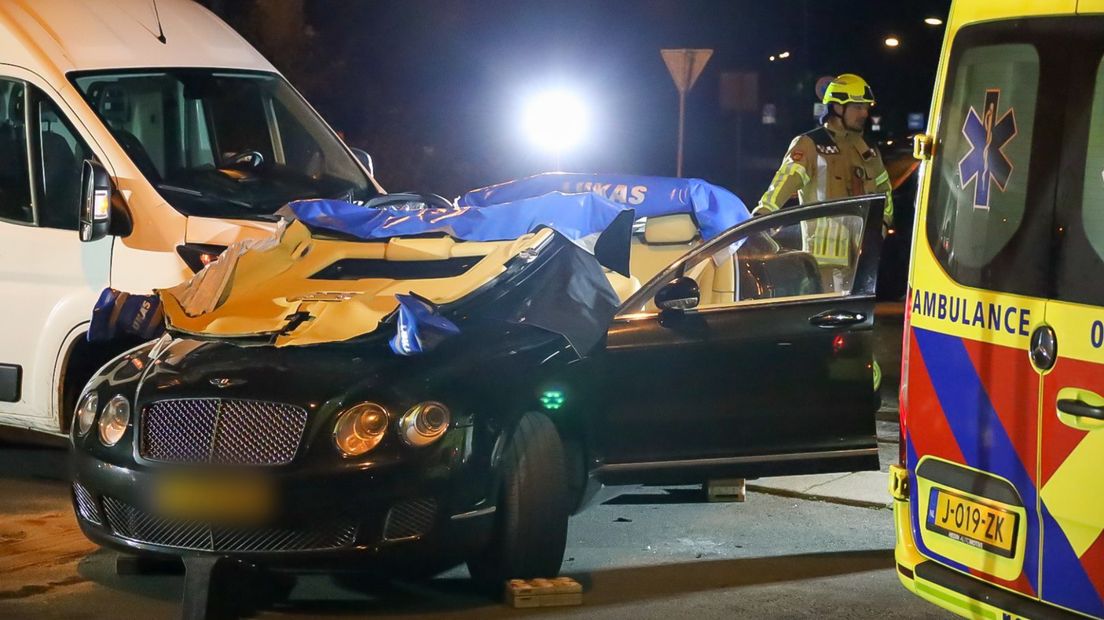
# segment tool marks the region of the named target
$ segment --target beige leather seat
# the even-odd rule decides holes
[[[699,232],[691,216],[686,213],[647,218],[643,236],[633,238],[630,254],[630,272],[642,281],[647,281],[702,243]],[[711,260],[705,260],[693,266],[686,274],[698,282],[701,293],[700,306],[732,303],[736,297],[736,279],[735,256],[724,259],[719,265]]]
[[[642,282],[647,282],[660,272],[692,249],[701,243],[699,232],[692,219],[688,214],[671,215],[647,218],[642,236],[633,235],[630,251],[630,273]]]

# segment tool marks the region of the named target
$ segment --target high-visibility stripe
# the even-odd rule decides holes
[[[801,180],[803,185],[807,184],[810,179],[809,175],[802,165],[795,162],[785,162],[776,173],[767,191],[761,200],[761,204],[769,207],[771,211],[777,210],[788,196],[783,197],[779,195],[781,193],[786,182],[790,177],[796,174]]]
[[[879,186],[889,181],[889,176],[886,170],[875,179],[875,185]]]
[[[817,155],[817,201],[823,201],[827,200],[827,179],[828,175],[827,166],[827,160],[823,156]]]

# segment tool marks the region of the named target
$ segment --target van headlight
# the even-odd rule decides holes
[[[399,425],[401,437],[407,445],[414,447],[424,447],[441,438],[450,426],[451,414],[447,407],[438,402],[427,401],[416,405],[406,412],[400,421]]]
[[[77,429],[80,436],[86,435],[90,429],[94,421],[98,411],[99,401],[97,392],[93,391],[84,395],[79,402],[75,413],[77,420]]]
[[[389,419],[386,409],[377,403],[364,402],[347,409],[338,416],[334,431],[334,442],[345,457],[353,457],[362,455],[373,449],[381,442],[386,433]]]
[[[129,423],[131,407],[129,401],[123,395],[116,395],[109,400],[105,406],[99,422],[99,433],[102,443],[106,446],[113,446],[121,439]]]

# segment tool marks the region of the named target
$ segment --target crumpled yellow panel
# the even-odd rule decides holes
[[[507,261],[525,249],[537,246],[553,234],[548,228],[507,242],[458,242],[442,238],[348,241],[313,237],[304,224],[294,220],[277,230],[273,239],[236,243],[189,281],[175,287],[158,291],[171,330],[204,337],[250,337],[275,335],[275,346],[290,346],[342,341],[374,331],[381,320],[396,309],[396,293],[413,293],[439,305],[465,297],[503,272]],[[343,258],[364,258],[398,261],[440,260],[463,256],[484,256],[472,268],[457,277],[409,280],[370,278],[350,280],[314,280],[309,277]],[[289,331],[289,325],[301,312],[309,317]]]

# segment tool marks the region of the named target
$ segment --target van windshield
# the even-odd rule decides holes
[[[377,196],[377,190],[345,147],[283,78],[273,74],[197,69],[85,72],[72,75],[73,82],[141,172],[172,206],[185,214],[208,217],[265,218],[292,199],[327,198],[359,202]]]

